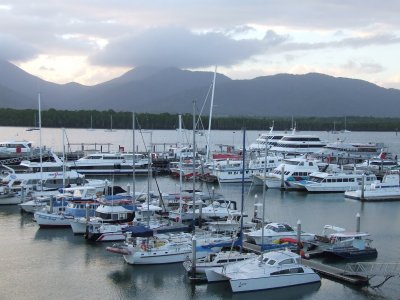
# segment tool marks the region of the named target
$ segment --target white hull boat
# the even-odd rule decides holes
[[[394,174],[386,174],[381,182],[378,181],[370,185],[364,187],[364,190],[361,189],[361,187],[355,191],[345,191],[345,197],[347,198],[359,200],[364,201],[381,201],[400,200],[400,186],[399,182],[400,178],[398,173]]]
[[[223,267],[213,268],[206,271],[207,280],[210,282],[223,281],[229,281],[231,288],[233,292],[246,292],[272,289],[320,282],[320,277],[311,268],[301,265],[300,260],[300,256],[287,250],[281,250],[264,253],[258,257],[234,263],[228,264]]]
[[[145,238],[132,238],[128,236],[126,243],[118,247],[108,247],[107,250],[111,252],[122,254],[126,262],[130,264],[164,264],[182,262],[192,256],[192,234],[179,233],[181,234],[159,234]],[[228,237],[201,236],[196,238],[196,258],[201,258],[206,256],[211,252],[219,252],[222,248],[232,244],[233,242],[232,238]]]
[[[257,255],[254,253],[247,253],[235,251],[220,251],[222,252],[208,254],[206,257],[202,258],[196,260],[196,273],[205,274],[206,270],[217,267],[221,267],[229,263],[237,262],[256,257]],[[183,263],[184,268],[189,272],[192,270],[192,261],[189,259]]]
[[[280,243],[280,239],[288,238],[297,239],[297,231],[287,224],[281,223],[269,223],[264,226],[264,232],[262,228],[257,230],[244,233],[245,238],[248,242],[258,244],[256,245],[276,244]],[[311,233],[307,233],[301,232],[301,240],[305,241],[309,240],[313,240],[315,235]]]
[[[336,193],[334,192],[342,193],[346,191],[357,190],[362,184],[363,179],[365,185],[369,185],[376,181],[376,176],[373,174],[347,173],[341,172],[335,172],[331,173],[325,172],[317,172],[310,174],[309,180],[301,181],[294,184],[298,189],[305,190],[308,192],[321,193],[330,193],[328,192]]]
[[[66,228],[70,227],[70,219],[73,217],[65,216],[62,214],[57,214],[39,211],[34,212],[34,219],[40,227],[41,228]]]

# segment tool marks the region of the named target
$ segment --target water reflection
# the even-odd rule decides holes
[[[208,293],[217,295],[224,299],[248,300],[249,299],[253,300],[278,299],[286,300],[293,299],[300,299],[304,297],[308,297],[316,293],[319,289],[321,285],[320,282],[311,284],[289,287],[282,288],[262,291],[241,293],[232,293],[230,286],[228,282],[224,283],[208,284],[207,289]]]

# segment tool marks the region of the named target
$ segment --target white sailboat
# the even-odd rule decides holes
[[[90,128],[86,129],[89,131],[95,131],[95,129],[93,127],[93,117],[91,114],[90,123]]]
[[[344,126],[344,130],[341,131],[344,133],[349,133],[352,131],[348,130],[347,129],[347,119],[345,115]]]
[[[110,116],[110,129],[106,129],[103,131],[108,132],[114,132],[117,130],[113,129],[113,118],[111,114]]]

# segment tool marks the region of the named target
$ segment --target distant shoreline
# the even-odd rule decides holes
[[[325,131],[335,133],[350,131],[395,132],[400,131],[400,118],[393,118],[354,116],[320,117],[298,116],[267,116],[263,117],[247,116],[213,116],[211,124],[211,128],[215,130],[239,130],[243,128],[250,130],[269,131],[272,124],[274,124],[274,131],[290,131],[294,125],[298,131]],[[102,129],[132,129],[132,112],[118,112],[111,110],[104,111],[88,110],[71,111],[50,109],[41,112],[41,126],[52,128],[76,128],[87,129],[91,128]],[[178,114],[162,113],[135,113],[135,129],[174,130],[178,128]],[[39,127],[38,120],[38,111],[31,109],[19,110],[1,108],[0,113],[0,126],[11,126],[32,128]],[[193,119],[192,114],[182,114],[183,129],[192,129]],[[208,115],[204,115],[197,122],[197,130],[208,129]]]

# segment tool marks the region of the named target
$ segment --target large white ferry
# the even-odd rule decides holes
[[[134,162],[132,153],[124,153],[117,152],[113,153],[98,153],[90,154],[75,161],[69,163],[69,167],[73,170],[76,170],[78,173],[90,175],[105,175],[110,174],[129,175],[133,173],[133,166]],[[144,154],[135,153],[135,175],[148,175],[148,168],[149,160]]]
[[[290,155],[299,155],[313,153],[320,151],[322,147],[326,146],[327,142],[321,140],[318,136],[314,135],[303,135],[293,134],[287,135],[282,137],[277,144],[269,149],[274,152],[279,153],[285,156]]]
[[[283,133],[277,133],[273,131],[274,127],[274,122],[271,127],[269,132],[260,134],[259,136],[254,143],[250,144],[248,148],[249,151],[265,151],[266,146],[266,144],[268,149],[269,149],[277,144],[285,134]]]

